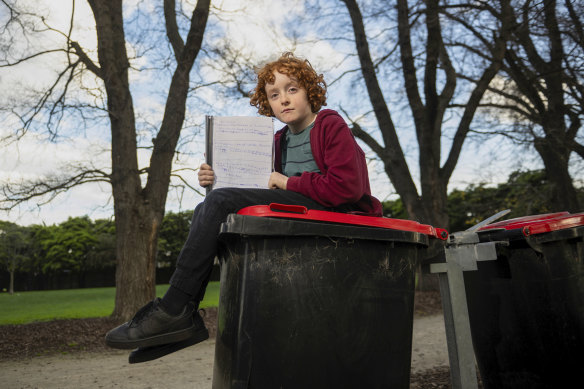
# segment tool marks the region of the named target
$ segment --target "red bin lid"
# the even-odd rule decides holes
[[[584,213],[572,214],[568,212],[553,213],[528,216],[506,220],[488,225],[479,229],[479,232],[498,229],[511,230],[521,229],[524,236],[544,233],[564,229],[576,227],[584,225]]]
[[[310,210],[303,206],[295,205],[287,205],[275,203],[268,205],[263,205],[251,206],[244,208],[237,212],[240,215],[267,217],[289,218],[336,223],[354,225],[382,228],[422,233],[445,241],[448,237],[448,233],[445,229],[437,228],[431,226],[408,220],[358,215],[336,212],[316,210]]]

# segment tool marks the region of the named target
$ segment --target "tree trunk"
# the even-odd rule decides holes
[[[136,131],[132,96],[130,92],[128,76],[129,64],[126,51],[121,0],[115,0],[104,2],[89,0],[96,22],[98,42],[98,55],[101,73],[107,95],[107,104],[111,127],[112,147],[112,169],[111,180],[114,202],[114,213],[116,225],[116,303],[112,316],[119,320],[127,319],[141,304],[154,297],[151,263],[153,258],[148,256],[146,246],[141,244],[146,240],[147,228],[142,228],[145,204],[140,204],[141,184],[138,169]]]
[[[12,265],[9,272],[10,276],[9,287],[9,294],[12,295],[14,294],[14,277],[16,266],[14,263],[14,261],[13,259]]]
[[[397,135],[388,106],[382,92],[371,55],[361,12],[356,0],[342,0],[345,4],[352,22],[356,48],[364,81],[383,141],[383,146],[357,125],[353,125],[353,133],[368,145],[384,162],[384,169],[401,199],[410,218],[422,223],[448,229],[449,222],[447,210],[447,185],[455,166],[475,112],[490,82],[501,67],[510,28],[508,17],[510,9],[508,0],[500,0],[503,20],[499,33],[488,48],[493,57],[479,79],[467,102],[445,165],[441,167],[441,156],[442,124],[445,119],[445,113],[455,94],[457,79],[457,73],[446,49],[440,22],[440,2],[436,0],[425,0],[419,10],[425,12],[426,30],[425,60],[423,86],[418,77],[420,71],[412,45],[411,22],[410,18],[412,11],[407,0],[397,0],[396,7],[398,26],[397,31],[401,65],[406,92],[419,146],[420,192],[413,180]]]
[[[112,317],[122,320],[128,319],[140,307],[155,297],[155,262],[159,227],[163,216],[155,215],[147,204],[131,204],[133,205],[116,207],[116,232],[117,238],[116,250],[117,254],[115,307]]]
[[[446,183],[441,179],[437,179],[431,184],[428,187],[423,193],[421,197],[422,206],[425,213],[425,217],[422,221],[433,226],[448,229],[449,227],[449,218],[447,208],[448,194],[447,196]]]
[[[189,86],[189,75],[201,46],[210,7],[210,0],[199,0],[192,15],[190,28],[185,43],[181,38],[176,21],[175,0],[164,0],[164,11],[168,38],[172,46],[177,64],[170,86],[162,123],[154,143],[146,184],[143,189],[138,165],[136,131],[134,112],[128,77],[129,64],[125,44],[122,5],[121,0],[100,1],[88,0],[95,16],[98,39],[98,53],[100,68],[88,65],[103,81],[106,89],[108,111],[111,124],[112,150],[112,169],[111,180],[114,202],[114,212],[116,224],[116,254],[117,258],[115,307],[111,317],[120,320],[128,320],[141,306],[155,297],[155,263],[159,230],[164,213],[172,166],[172,161],[184,120]]]
[[[543,129],[545,136],[541,137],[534,136],[533,142],[544,163],[546,174],[551,184],[556,202],[552,205],[556,211],[580,211],[578,197],[568,170],[570,154],[577,146],[574,140],[580,127],[579,113],[571,110],[570,105],[566,102],[567,90],[574,89],[581,89],[581,85],[575,85],[566,68],[570,63],[571,54],[567,55],[564,51],[563,44],[564,39],[561,24],[558,20],[555,1],[546,1],[539,4],[524,3],[522,11],[523,19],[514,23],[519,26],[514,35],[515,41],[520,45],[522,50],[514,49],[506,56],[507,72],[517,85],[518,89],[529,102],[535,114],[529,115],[528,119],[533,121]],[[544,46],[533,40],[534,36],[546,38],[549,42]],[[548,47],[547,52],[539,53]]]
[[[536,138],[534,144],[544,163],[546,174],[548,179],[552,185],[553,196],[556,201],[552,205],[554,211],[560,211],[579,212],[581,211],[576,189],[574,188],[572,179],[569,173],[569,158],[571,150],[562,143],[557,141],[558,137],[547,137],[545,138]]]

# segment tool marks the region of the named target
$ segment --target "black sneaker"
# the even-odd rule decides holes
[[[194,345],[208,339],[209,337],[209,333],[204,324],[203,320],[198,312],[193,312],[193,317],[197,330],[193,336],[183,341],[150,347],[140,347],[131,352],[129,356],[129,363],[132,364],[145,362],[157,359],[190,346]]]
[[[139,310],[131,320],[109,331],[106,335],[106,344],[112,348],[125,349],[130,349],[138,347],[148,347],[184,341],[193,336],[197,330],[193,315],[195,311],[195,307],[191,302],[186,306],[182,313],[176,316],[170,315],[163,310],[160,305],[160,299],[157,298],[146,305]]]

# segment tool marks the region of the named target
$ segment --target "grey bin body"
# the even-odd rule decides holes
[[[429,239],[427,235],[414,232],[316,222],[237,215],[230,215],[221,232],[221,283],[213,383],[213,388],[408,388],[410,375],[415,270],[420,258],[426,255]]]

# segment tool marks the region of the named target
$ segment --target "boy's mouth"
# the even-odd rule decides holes
[[[287,113],[292,111],[294,109],[290,108],[288,108],[283,110],[282,109],[282,113]]]

